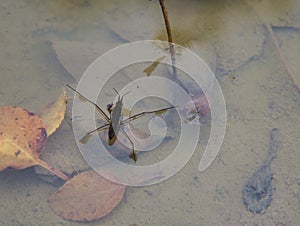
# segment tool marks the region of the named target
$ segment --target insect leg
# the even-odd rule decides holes
[[[121,128],[120,127],[121,132],[125,135],[130,142],[132,146],[132,151],[129,156],[135,163],[137,160],[136,154],[134,148],[134,143],[133,142],[125,131]]]
[[[87,101],[92,104],[94,105],[94,106],[97,110],[102,116],[105,120],[107,122],[111,121],[110,120],[106,113],[95,103],[90,100],[84,96],[75,89],[69,85],[67,84],[66,86],[72,90],[80,96],[83,100]]]
[[[176,107],[174,106],[170,107],[168,107],[157,110],[149,111],[142,112],[135,115],[131,116],[128,118],[122,121],[120,124],[124,124],[128,123],[145,115],[150,114],[160,114],[170,109],[172,109]]]
[[[93,133],[99,131],[101,131],[107,129],[109,126],[109,124],[105,124],[105,125],[99,127],[87,133],[86,134],[85,136],[80,139],[80,142],[84,144],[88,142],[89,139],[92,134]]]

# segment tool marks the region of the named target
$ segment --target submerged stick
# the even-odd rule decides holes
[[[170,51],[172,55],[176,55],[175,54],[174,46],[172,45],[173,41],[171,29],[170,23],[168,18],[168,14],[165,4],[165,0],[159,0],[159,1],[162,11],[165,23],[168,39],[168,41],[170,45]]]
[[[182,83],[177,77],[177,70],[175,65],[176,65],[175,53],[174,44],[172,36],[171,28],[168,15],[167,9],[165,5],[165,0],[159,0],[159,4],[160,4],[164,19],[165,25],[166,28],[169,45],[170,52],[172,64],[173,78],[177,83],[179,85],[188,93],[189,93],[188,91]]]
[[[175,50],[174,48],[172,35],[170,23],[168,17],[168,13],[165,4],[165,0],[159,0],[159,4],[160,4],[164,19],[165,25],[166,28],[169,45],[171,58],[172,62],[172,66],[173,74],[174,77],[177,81],[177,71],[175,66],[176,62],[175,55]]]
[[[273,42],[275,46],[276,51],[279,57],[281,64],[283,65],[286,72],[290,80],[292,81],[293,85],[297,91],[299,94],[300,92],[300,87],[297,85],[295,80],[292,74],[292,73],[289,68],[285,61],[285,60],[282,54],[281,55],[280,47],[279,47],[277,39],[271,27],[268,23],[264,23],[264,25],[268,31]]]

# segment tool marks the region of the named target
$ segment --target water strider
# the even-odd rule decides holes
[[[118,95],[118,99],[116,103],[107,105],[107,111],[109,112],[110,116],[109,116],[95,103],[90,100],[84,96],[71,86],[67,84],[68,89],[69,88],[79,95],[83,100],[87,101],[92,104],[93,104],[96,109],[107,123],[87,133],[80,141],[82,143],[86,143],[92,134],[96,132],[108,129],[108,144],[113,146],[117,137],[119,130],[125,135],[130,142],[132,146],[132,151],[129,156],[132,160],[136,162],[137,160],[136,154],[134,148],[134,144],[131,140],[127,134],[120,126],[121,125],[128,123],[145,115],[150,114],[161,114],[167,111],[167,110],[175,108],[175,106],[168,107],[156,110],[150,111],[145,111],[129,117],[122,121],[122,116],[123,98],[127,93],[120,97],[119,93],[114,89]]]
[[[118,99],[114,107],[113,104],[111,104],[107,105],[107,109],[110,114],[110,118],[108,132],[108,141],[109,145],[113,145],[117,137],[118,132],[120,127],[120,122],[122,121],[122,117],[123,97],[129,93],[124,94],[121,98],[120,96],[116,89],[113,90],[118,94]]]

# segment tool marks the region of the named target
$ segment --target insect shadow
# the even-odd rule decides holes
[[[106,124],[99,127],[89,132],[83,137],[80,140],[81,143],[87,143],[90,137],[93,133],[102,131],[108,129],[108,144],[113,145],[117,138],[118,132],[120,131],[124,134],[131,144],[132,150],[129,156],[136,163],[137,159],[136,153],[134,148],[134,144],[127,134],[120,126],[130,122],[143,116],[149,114],[154,114],[159,115],[165,112],[170,109],[174,109],[175,106],[168,107],[156,110],[150,111],[145,111],[134,115],[122,120],[123,97],[129,93],[129,92],[125,94],[121,97],[115,88],[114,90],[118,96],[118,101],[114,104],[107,104],[107,111],[109,112],[109,116],[95,103],[90,100],[84,96],[79,92],[71,86],[67,84],[67,87],[79,95],[83,100],[88,102],[92,104],[100,114],[106,122]]]

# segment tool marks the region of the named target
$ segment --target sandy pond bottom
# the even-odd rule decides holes
[[[198,172],[198,166],[210,129],[205,122],[201,129],[202,137],[198,147],[188,164],[175,176],[160,184],[144,187],[128,187],[123,200],[110,214],[99,220],[87,223],[75,223],[61,219],[48,207],[47,198],[58,189],[38,179],[32,168],[20,171],[9,169],[0,173],[0,225],[297,225],[300,220],[300,154],[299,150],[300,144],[300,94],[296,92],[279,61],[270,38],[263,31],[264,38],[254,37],[260,41],[253,58],[246,59],[230,73],[223,72],[228,68],[229,57],[223,61],[217,60],[216,71],[226,101],[227,113],[227,127],[224,142],[217,158],[205,172]],[[89,42],[101,42],[114,44],[133,38],[123,33],[116,35],[117,27],[109,21],[103,22],[107,14],[103,12],[99,13],[95,8],[111,11],[117,14],[114,3],[107,4],[103,1],[99,3],[92,1],[80,1],[76,2],[57,0],[43,4],[38,1],[2,1],[0,9],[1,26],[0,61],[1,67],[0,100],[2,105],[17,105],[36,112],[51,101],[62,85],[76,81],[58,62],[55,58],[51,57],[53,52],[46,41],[53,40]],[[270,133],[273,128],[278,128],[278,136],[279,146],[276,158],[269,164],[273,174],[272,185],[275,189],[272,195],[272,202],[263,214],[254,214],[245,209],[242,193],[244,186],[255,171],[259,169],[267,158],[270,140]],[[273,30],[279,40],[282,51],[296,78],[296,82],[300,83],[299,72],[300,35],[299,28],[291,27],[287,28],[280,24]],[[216,50],[216,55],[226,57],[231,54],[222,52],[222,44]],[[197,10],[192,10],[190,16],[194,22],[198,20],[194,15]],[[238,3],[236,1],[228,1],[230,6]],[[183,25],[174,18],[175,24]],[[299,9],[295,1],[295,7],[290,8]],[[84,15],[85,20],[77,18]],[[142,38],[147,37],[144,31]],[[248,54],[243,53],[243,58]],[[168,10],[172,13],[172,7]],[[256,32],[260,32],[260,27]]]

